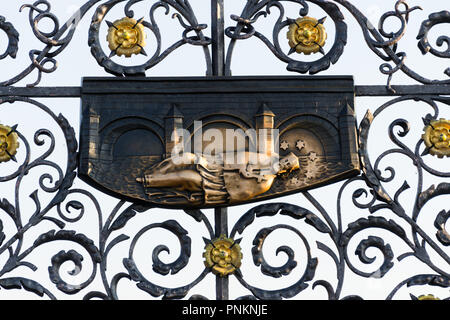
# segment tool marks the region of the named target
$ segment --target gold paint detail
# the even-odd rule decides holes
[[[440,300],[440,299],[431,294],[427,294],[429,295],[422,295],[418,297],[418,300],[422,300],[420,301],[427,300]]]
[[[132,18],[126,17],[115,21],[109,28],[107,36],[107,40],[109,45],[110,50],[118,56],[130,57],[134,54],[138,55],[137,54],[141,53],[146,44],[146,34],[143,25],[141,21],[137,21]]]
[[[18,136],[14,129],[8,126],[0,124],[0,162],[6,162],[10,160],[15,160],[15,156],[19,147]]]
[[[296,19],[295,22],[289,25],[289,30],[287,33],[287,38],[292,51],[296,51],[298,53],[304,53],[305,55],[309,55],[312,53],[323,52],[323,47],[327,38],[325,27],[316,19],[311,17],[305,16],[305,17]]]
[[[431,121],[424,129],[424,133],[422,136],[426,146],[429,154],[435,155],[440,158],[446,157],[450,156],[450,121],[445,119]]]
[[[207,268],[211,268],[212,272],[217,275],[223,277],[227,276],[231,274],[241,266],[242,254],[241,249],[238,243],[222,234],[219,238],[213,240],[205,246],[205,252],[202,254],[205,259],[204,263]]]

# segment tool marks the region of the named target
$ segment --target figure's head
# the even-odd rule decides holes
[[[279,169],[278,173],[290,172],[292,171],[300,168],[299,158],[293,153],[292,152],[287,155],[279,160]]]

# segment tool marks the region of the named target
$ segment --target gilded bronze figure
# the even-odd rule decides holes
[[[245,162],[240,164],[231,163],[227,164],[224,160],[226,155],[211,156],[199,155],[188,153],[183,154],[183,160],[178,163],[171,158],[166,159],[152,167],[142,178],[136,178],[147,188],[167,188],[178,191],[187,191],[191,196],[187,197],[188,201],[203,204],[229,204],[249,200],[268,191],[271,187],[276,177],[283,173],[299,169],[300,165],[298,157],[292,152],[278,161],[278,155],[267,156],[266,154],[245,152]],[[150,199],[153,192],[148,192]]]

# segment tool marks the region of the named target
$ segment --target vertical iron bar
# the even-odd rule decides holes
[[[215,236],[218,237],[223,234],[228,237],[228,233],[227,212],[227,207],[222,207],[220,208],[216,208],[214,209],[215,213]]]
[[[212,43],[212,58],[213,76],[224,76],[225,59],[224,18],[224,4],[223,0],[211,0],[211,23],[212,29],[211,33]],[[224,208],[215,208],[215,236],[218,237],[223,234],[228,236],[227,209],[226,207]],[[229,287],[228,289],[229,281],[228,276],[224,277],[216,276],[216,300],[229,300]]]
[[[221,208],[215,208],[215,236],[218,237],[222,234],[228,236],[227,210],[227,207]],[[222,277],[216,275],[216,300],[229,300],[229,287],[228,289],[229,281],[228,276]]]
[[[213,76],[224,76],[225,54],[224,24],[224,5],[223,0],[211,0],[211,6],[212,44],[212,54]]]

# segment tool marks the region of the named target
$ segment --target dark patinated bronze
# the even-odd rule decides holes
[[[82,93],[82,117],[79,176],[87,182],[111,194],[135,200],[150,202],[158,206],[182,208],[191,207],[212,207],[237,204],[281,196],[324,185],[358,174],[359,166],[354,109],[354,87],[352,77],[337,76],[331,77],[258,77],[126,79],[96,78],[84,78]],[[261,130],[278,130],[277,135],[268,135],[264,143],[267,147],[263,152],[251,136],[246,136],[245,146],[227,150],[227,130],[243,133]],[[189,135],[184,140],[191,139],[191,150],[183,150],[186,162],[175,164],[171,156],[173,148],[184,138],[177,135],[177,129],[186,129]],[[266,164],[250,159],[256,153],[270,158],[276,156],[280,165],[275,169],[271,168],[272,163]],[[242,163],[216,163],[217,157],[224,159],[227,155],[242,152],[244,159]],[[220,142],[205,138],[205,132],[213,128],[225,138]],[[222,144],[221,151],[213,151],[213,157],[204,154],[215,144]],[[194,138],[197,129],[203,132],[201,147]],[[195,127],[196,120],[202,127]]]

